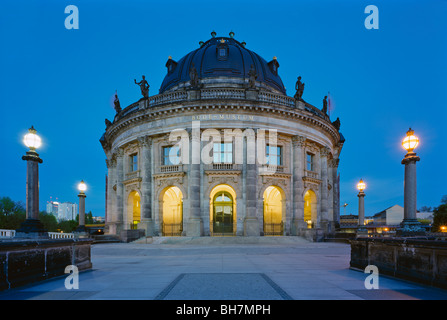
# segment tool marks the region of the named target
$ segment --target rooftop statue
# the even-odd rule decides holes
[[[114,106],[116,113],[122,112],[121,111],[120,102],[116,91],[115,96],[114,102]]]
[[[149,93],[149,89],[150,85],[148,83],[145,79],[145,78],[144,74],[141,81],[137,83],[135,78],[134,80],[135,84],[139,85],[141,90],[141,94],[142,94],[144,98],[148,98]]]
[[[328,102],[327,101],[327,96],[325,96],[323,100],[323,105],[322,112],[325,114],[327,114],[328,107],[327,106]]]
[[[113,124],[112,123],[110,120],[106,119],[105,118],[106,129]]]
[[[340,120],[337,116],[337,119],[333,122],[332,123],[337,130],[339,131],[340,129],[340,124],[341,126],[340,121]]]
[[[301,100],[304,90],[304,85],[306,85],[302,82],[301,81],[301,77],[300,75],[297,79],[297,81],[295,87],[296,93],[294,97],[295,99],[300,100]]]
[[[199,85],[199,81],[197,69],[195,67],[194,63],[192,63],[190,69],[189,73],[190,77],[190,85],[193,87],[197,87]]]
[[[249,77],[249,88],[255,88],[255,82],[258,76],[255,69],[253,64],[252,64],[248,73]]]

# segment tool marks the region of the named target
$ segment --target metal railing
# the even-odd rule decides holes
[[[173,223],[169,224],[165,223],[162,224],[162,232],[163,236],[182,236],[183,228],[183,223],[181,222],[179,223]]]
[[[264,223],[264,236],[282,236],[283,234],[283,222],[279,223]]]
[[[237,223],[235,222],[218,222],[210,221],[210,235],[213,236],[221,237],[228,236],[235,236],[237,228]]]

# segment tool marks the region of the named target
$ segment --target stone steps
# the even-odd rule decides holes
[[[235,236],[229,237],[185,237],[144,237],[134,241],[131,243],[142,244],[161,244],[184,245],[233,245],[256,244],[264,244],[268,245],[283,244],[302,244],[309,243],[309,241],[301,237],[295,236],[270,236],[248,237]]]

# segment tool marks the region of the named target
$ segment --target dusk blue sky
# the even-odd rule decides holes
[[[340,203],[349,203],[345,213],[358,213],[357,183],[361,177],[367,184],[365,203],[366,215],[371,215],[395,204],[403,205],[404,166],[400,163],[405,153],[400,143],[410,126],[421,141],[417,153],[422,160],[417,163],[418,183],[418,207],[439,205],[441,197],[447,193],[446,180],[447,60],[447,0],[401,1],[280,1],[156,1],[88,1],[70,0],[22,1],[2,0],[0,7],[0,197],[7,196],[25,202],[26,162],[20,159],[27,151],[21,140],[32,124],[43,139],[43,146],[38,151],[44,163],[40,165],[40,209],[44,210],[50,196],[60,201],[78,202],[76,185],[83,178],[88,185],[86,210],[104,216],[106,157],[98,140],[105,131],[104,118],[113,119],[115,112],[110,101],[116,89],[123,108],[141,98],[140,89],[133,81],[144,74],[150,85],[150,95],[156,95],[166,73],[165,63],[170,55],[176,61],[199,46],[199,41],[207,41],[214,29],[220,37],[233,31],[237,40],[247,42],[246,47],[269,61],[275,56],[280,64],[279,73],[289,96],[293,96],[296,77],[301,75],[306,85],[303,99],[320,108],[324,95],[330,92],[336,106],[330,119],[340,118],[342,133],[346,140],[340,158],[341,188]],[[379,10],[379,30],[367,30],[364,25],[366,5],[375,4]],[[67,15],[63,12],[67,5],[76,5],[79,10],[79,30],[67,30],[63,24]]]

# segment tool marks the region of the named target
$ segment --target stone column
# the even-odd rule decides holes
[[[186,226],[186,236],[203,236],[203,222],[201,218],[201,213],[200,174],[200,128],[192,128],[190,136],[190,161],[188,179],[189,212],[189,217]]]
[[[364,225],[364,220],[365,216],[364,209],[364,201],[365,193],[362,191],[360,191],[358,195],[359,200],[358,215],[358,223],[359,227],[363,227]]]
[[[330,229],[328,215],[328,167],[327,158],[330,152],[330,148],[324,147],[320,149],[320,158],[321,180],[322,180],[321,187],[321,216],[320,225],[324,232],[329,233],[333,231],[328,229]]]
[[[115,222],[116,228],[116,235],[120,235],[121,231],[125,229],[123,225],[124,218],[123,214],[124,206],[124,187],[123,183],[124,179],[124,149],[120,147],[117,151],[116,180],[117,178],[116,189],[116,212],[115,214],[116,218]]]
[[[152,215],[152,173],[151,144],[152,142],[150,137],[146,136],[138,139],[140,145],[140,149],[139,162],[142,181],[141,186],[141,220],[138,225],[138,229],[144,229],[146,233],[146,236],[154,236],[154,221]]]
[[[292,145],[293,165],[292,169],[293,175],[292,174],[293,192],[292,190],[293,197],[293,214],[291,231],[292,235],[300,235],[300,229],[306,229],[307,227],[304,221],[304,198],[303,194],[304,190],[304,184],[302,179],[304,172],[304,159],[303,148],[306,138],[302,136],[294,136],[292,139]]]
[[[245,167],[246,168],[244,177],[245,179],[245,207],[246,213],[244,223],[244,236],[260,236],[260,230],[259,221],[257,215],[257,169],[256,158],[248,155],[244,158],[245,162],[246,160]],[[248,152],[247,151],[247,141],[248,137],[244,136],[244,153]]]
[[[423,234],[425,233],[425,229],[421,228],[420,223],[417,219],[417,207],[416,209],[417,201],[416,174],[416,162],[421,159],[413,152],[409,152],[402,161],[401,163],[405,165],[404,195],[404,218],[401,224],[401,229],[397,230],[397,234],[403,236],[409,236]]]
[[[84,192],[80,191],[78,195],[79,199],[79,224],[76,230],[75,231],[76,237],[82,237],[86,236],[85,221],[85,200],[86,196]]]
[[[339,190],[338,171],[339,159],[331,159],[330,166],[332,169],[332,185],[333,187],[331,191],[332,191],[333,199],[332,203],[333,211],[333,220],[336,228],[340,227],[339,226],[340,219]]]
[[[26,199],[26,219],[16,231],[15,238],[48,239],[48,234],[43,225],[39,219],[39,181],[38,164],[43,162],[35,150],[34,149],[27,152],[21,159],[27,161]]]

